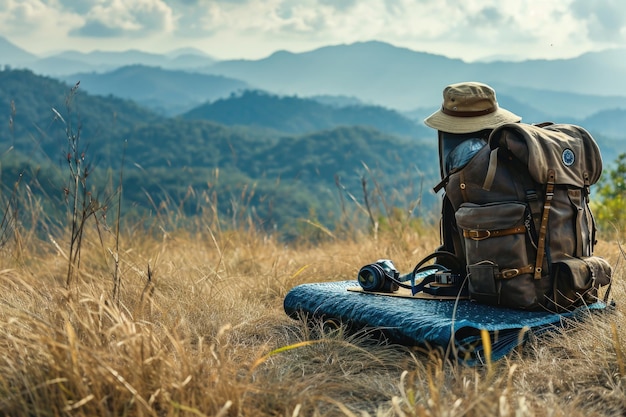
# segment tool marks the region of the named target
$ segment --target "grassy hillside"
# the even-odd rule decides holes
[[[392,258],[403,272],[438,244],[436,229],[402,228],[402,233],[356,234],[350,239],[329,239],[315,246],[284,244],[253,228],[223,231],[207,216],[195,232],[156,225],[152,228],[123,227],[117,240],[115,231],[89,222],[83,237],[80,264],[67,279],[71,238],[61,227],[43,241],[19,228],[5,238],[0,255],[0,334],[0,413],[4,415],[145,416],[356,416],[517,416],[546,415],[575,417],[623,415],[626,410],[623,391],[626,363],[624,309],[624,269],[617,269],[612,293],[618,301],[615,312],[588,317],[584,323],[531,340],[506,358],[487,367],[465,367],[444,360],[437,351],[382,343],[370,329],[354,333],[313,320],[295,321],[283,314],[282,301],[289,288],[302,283],[354,279],[359,267],[382,256]],[[601,242],[597,254],[607,257],[614,265],[621,256],[615,243]]]

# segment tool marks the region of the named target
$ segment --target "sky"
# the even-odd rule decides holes
[[[167,53],[180,48],[196,48],[217,59],[260,59],[280,50],[304,52],[324,46],[376,40],[422,52],[428,52],[469,61],[499,58],[512,59],[547,59],[570,58],[588,52],[626,46],[626,1],[620,0],[108,0],[0,0],[0,35],[21,48],[38,55],[43,56],[66,50],[89,52],[95,50],[119,51],[133,49],[156,53]]]

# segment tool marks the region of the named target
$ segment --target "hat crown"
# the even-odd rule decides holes
[[[449,85],[444,89],[443,96],[443,103],[442,107],[446,114],[461,116],[479,116],[497,110],[498,106],[495,91],[490,87],[484,84],[473,82],[461,83]],[[477,112],[474,114],[470,113]]]

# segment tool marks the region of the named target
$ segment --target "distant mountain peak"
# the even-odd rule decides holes
[[[296,54],[290,51],[284,50],[279,50],[274,52],[268,57],[271,58],[278,58],[284,56],[292,56],[296,55]]]
[[[32,62],[38,58],[35,55],[17,46],[4,37],[0,36],[0,64],[20,66],[21,65],[28,64]]]
[[[205,52],[197,48],[189,47],[185,47],[183,48],[179,48],[172,50],[165,55],[172,59],[177,58],[181,56],[197,56],[202,57],[211,58],[211,56]]]

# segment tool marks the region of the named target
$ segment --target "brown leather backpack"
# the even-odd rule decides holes
[[[483,303],[531,310],[542,309],[560,311],[597,301],[599,287],[610,284],[611,266],[603,259],[592,255],[596,239],[596,225],[588,204],[590,188],[599,179],[602,169],[600,150],[591,135],[581,127],[564,124],[532,125],[512,122],[499,127],[490,134],[488,142],[466,165],[446,178],[443,214],[443,222],[449,225],[444,237],[444,247],[464,261],[468,277],[470,298]]]

